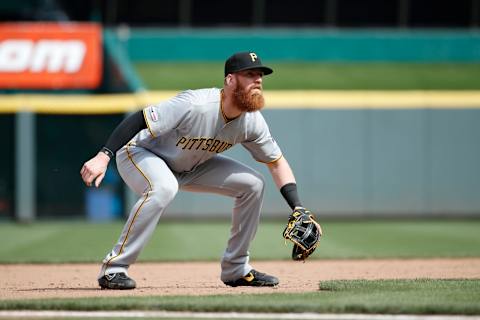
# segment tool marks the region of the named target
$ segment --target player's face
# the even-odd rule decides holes
[[[260,70],[254,69],[249,70],[241,71],[237,73],[237,81],[240,85],[247,92],[251,94],[262,94],[263,72]]]
[[[244,112],[251,112],[259,110],[264,107],[264,99],[262,91],[263,72],[259,70],[253,69],[239,72],[235,74],[236,82],[236,86],[234,92],[234,97],[235,103],[240,110]]]

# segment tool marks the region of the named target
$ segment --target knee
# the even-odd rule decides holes
[[[248,193],[249,194],[254,194],[259,196],[259,197],[263,196],[264,191],[265,187],[265,180],[264,178],[261,174],[258,173],[254,174],[250,174],[248,177],[244,186],[244,192]]]
[[[167,206],[173,200],[176,195],[178,191],[178,184],[172,184],[168,185],[162,185],[154,187],[151,191],[148,192],[150,200],[151,201],[152,201],[154,205],[160,208],[163,208]]]

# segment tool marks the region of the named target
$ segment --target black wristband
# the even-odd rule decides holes
[[[287,202],[289,206],[290,206],[292,210],[296,207],[298,206],[302,206],[298,194],[297,187],[296,183],[288,183],[286,184],[280,188],[280,191],[282,195]]]
[[[106,147],[102,147],[102,149],[100,151],[107,155],[111,160],[114,156],[114,153],[109,149]]]

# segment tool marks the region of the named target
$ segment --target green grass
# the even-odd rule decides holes
[[[265,78],[264,85],[267,90],[322,89],[345,90],[476,90],[480,89],[480,63],[332,63],[306,62],[290,63],[274,62],[269,64],[274,70],[274,75]],[[137,63],[134,67],[148,88],[154,90],[175,90],[192,89],[206,87],[221,87],[223,83],[223,62],[191,62],[189,63]]]
[[[421,258],[444,257],[480,257],[480,220],[397,220],[321,221],[324,232],[324,236],[319,247],[311,258],[315,259],[374,258]],[[82,222],[41,222],[25,225],[10,223],[0,223],[0,263],[32,262],[37,263],[72,262],[99,262],[116,242],[123,225],[123,221],[113,223],[93,224]],[[161,221],[151,240],[140,256],[140,261],[215,261],[220,259],[227,241],[230,225],[225,221],[207,221],[185,222]],[[290,259],[290,244],[287,248],[281,235],[285,225],[284,221],[262,221],[250,251],[253,259],[259,260]]]
[[[251,294],[207,296],[116,297],[108,298],[25,300],[10,301],[8,300],[0,301],[0,309],[67,310],[158,310],[181,311],[226,312],[305,312],[328,313],[377,313],[400,314],[480,314],[480,280],[439,280],[417,279],[413,280],[353,280],[325,281],[320,283],[320,291],[311,293],[279,294]]]
[[[330,313],[480,314],[480,280],[419,280],[350,281],[326,281],[320,283],[320,291],[311,293],[279,294],[250,294],[215,296],[181,296],[141,297],[133,295],[128,297],[22,300],[0,300],[0,309],[69,310],[160,310],[183,311],[289,312],[296,311]],[[322,221],[325,237],[312,259],[349,258],[402,258],[425,257],[480,257],[480,220],[430,220],[394,220]],[[28,225],[0,223],[0,263],[25,262],[99,262],[111,247],[120,233],[123,223],[90,224],[85,222],[40,222]],[[172,261],[219,260],[229,233],[229,223],[220,221],[184,222],[162,221],[147,247],[140,257],[140,261]],[[290,259],[291,246],[285,247],[281,234],[285,223],[281,221],[262,221],[256,238],[251,249],[252,259]]]

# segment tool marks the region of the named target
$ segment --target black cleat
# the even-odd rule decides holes
[[[241,278],[234,281],[223,282],[227,285],[232,287],[243,286],[256,286],[254,287],[265,286],[272,287],[278,285],[280,281],[276,277],[265,274],[252,269],[248,274]]]
[[[103,289],[112,289],[121,290],[134,289],[136,286],[136,282],[132,279],[122,272],[123,273],[119,273],[107,274],[105,275],[99,279],[98,280],[99,286]]]

